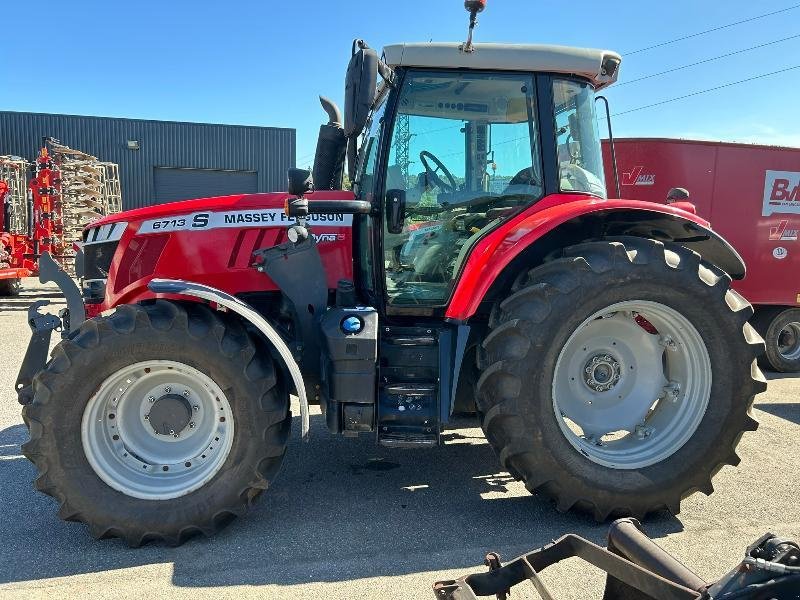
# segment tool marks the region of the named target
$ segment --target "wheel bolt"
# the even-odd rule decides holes
[[[171,393],[171,388],[170,386],[166,386],[164,389],[165,393]]]
[[[148,400],[150,403],[154,403],[156,399],[155,398],[154,396],[150,396],[149,395]]]
[[[144,419],[147,420],[149,420],[149,413],[148,413],[144,415]]]
[[[677,345],[671,336],[665,335],[660,338],[659,343],[663,346],[668,350],[673,351],[677,351]]]
[[[194,411],[198,411],[199,410],[199,406],[198,405],[194,405],[193,408]]]
[[[664,387],[664,395],[669,397],[672,402],[676,402],[680,398],[681,392],[681,387],[679,383],[672,381]]]
[[[194,428],[195,427],[195,423],[194,422],[190,422],[189,425],[190,428]]]
[[[189,390],[184,390],[183,393],[184,397],[189,397],[190,393]]]

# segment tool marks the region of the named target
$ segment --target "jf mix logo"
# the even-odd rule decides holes
[[[777,226],[770,228],[769,235],[769,241],[798,241],[798,229],[788,227],[789,223],[788,220],[781,220]]]
[[[655,184],[655,174],[651,174],[643,173],[645,167],[641,166],[635,166],[628,172],[622,172],[622,184],[629,186],[651,186]]]
[[[762,211],[762,216],[768,216],[775,213],[784,214],[800,214],[800,172],[776,171],[766,170]]]

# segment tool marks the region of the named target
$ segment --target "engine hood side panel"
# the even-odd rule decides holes
[[[277,291],[277,286],[265,275],[252,267],[254,251],[286,242],[287,225],[293,223],[282,212],[287,193],[234,196],[187,201],[123,212],[94,223],[93,228],[117,221],[126,221],[128,225],[117,247],[109,269],[105,300],[99,310],[105,310],[119,304],[135,302],[155,296],[146,286],[154,278],[188,280],[219,289],[233,295],[250,292]],[[311,233],[315,236],[325,269],[329,289],[335,289],[337,281],[343,278],[352,279],[352,217],[348,215],[315,215],[309,220]],[[324,192],[309,196],[318,199],[352,199],[350,192]]]

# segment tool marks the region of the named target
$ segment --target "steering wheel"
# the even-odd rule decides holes
[[[521,170],[508,182],[508,186],[518,185],[537,186],[541,186],[540,182],[538,182],[535,176],[533,166]]]
[[[442,162],[442,161],[430,152],[423,150],[420,154],[420,159],[425,169],[428,176],[444,193],[453,193],[457,191],[457,182],[452,174]],[[440,170],[449,181],[445,181],[437,174]],[[436,165],[436,169],[432,169],[428,159]]]

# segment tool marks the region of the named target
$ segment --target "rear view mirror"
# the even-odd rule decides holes
[[[675,202],[682,202],[689,201],[690,195],[688,191],[684,188],[675,187],[670,189],[667,195],[666,199],[668,204]]]
[[[404,190],[396,189],[391,189],[386,191],[386,199],[385,206],[387,229],[388,233],[397,234],[402,233],[404,223],[405,215],[406,195]]]
[[[361,40],[355,40],[354,45],[354,51],[348,66],[345,84],[345,100],[344,133],[349,138],[357,136],[363,131],[369,112],[375,96],[378,71],[378,56],[376,51],[370,48]]]
[[[313,191],[313,181],[311,172],[307,170],[294,168],[290,168],[288,171],[288,193],[293,196],[302,197],[307,193]]]

